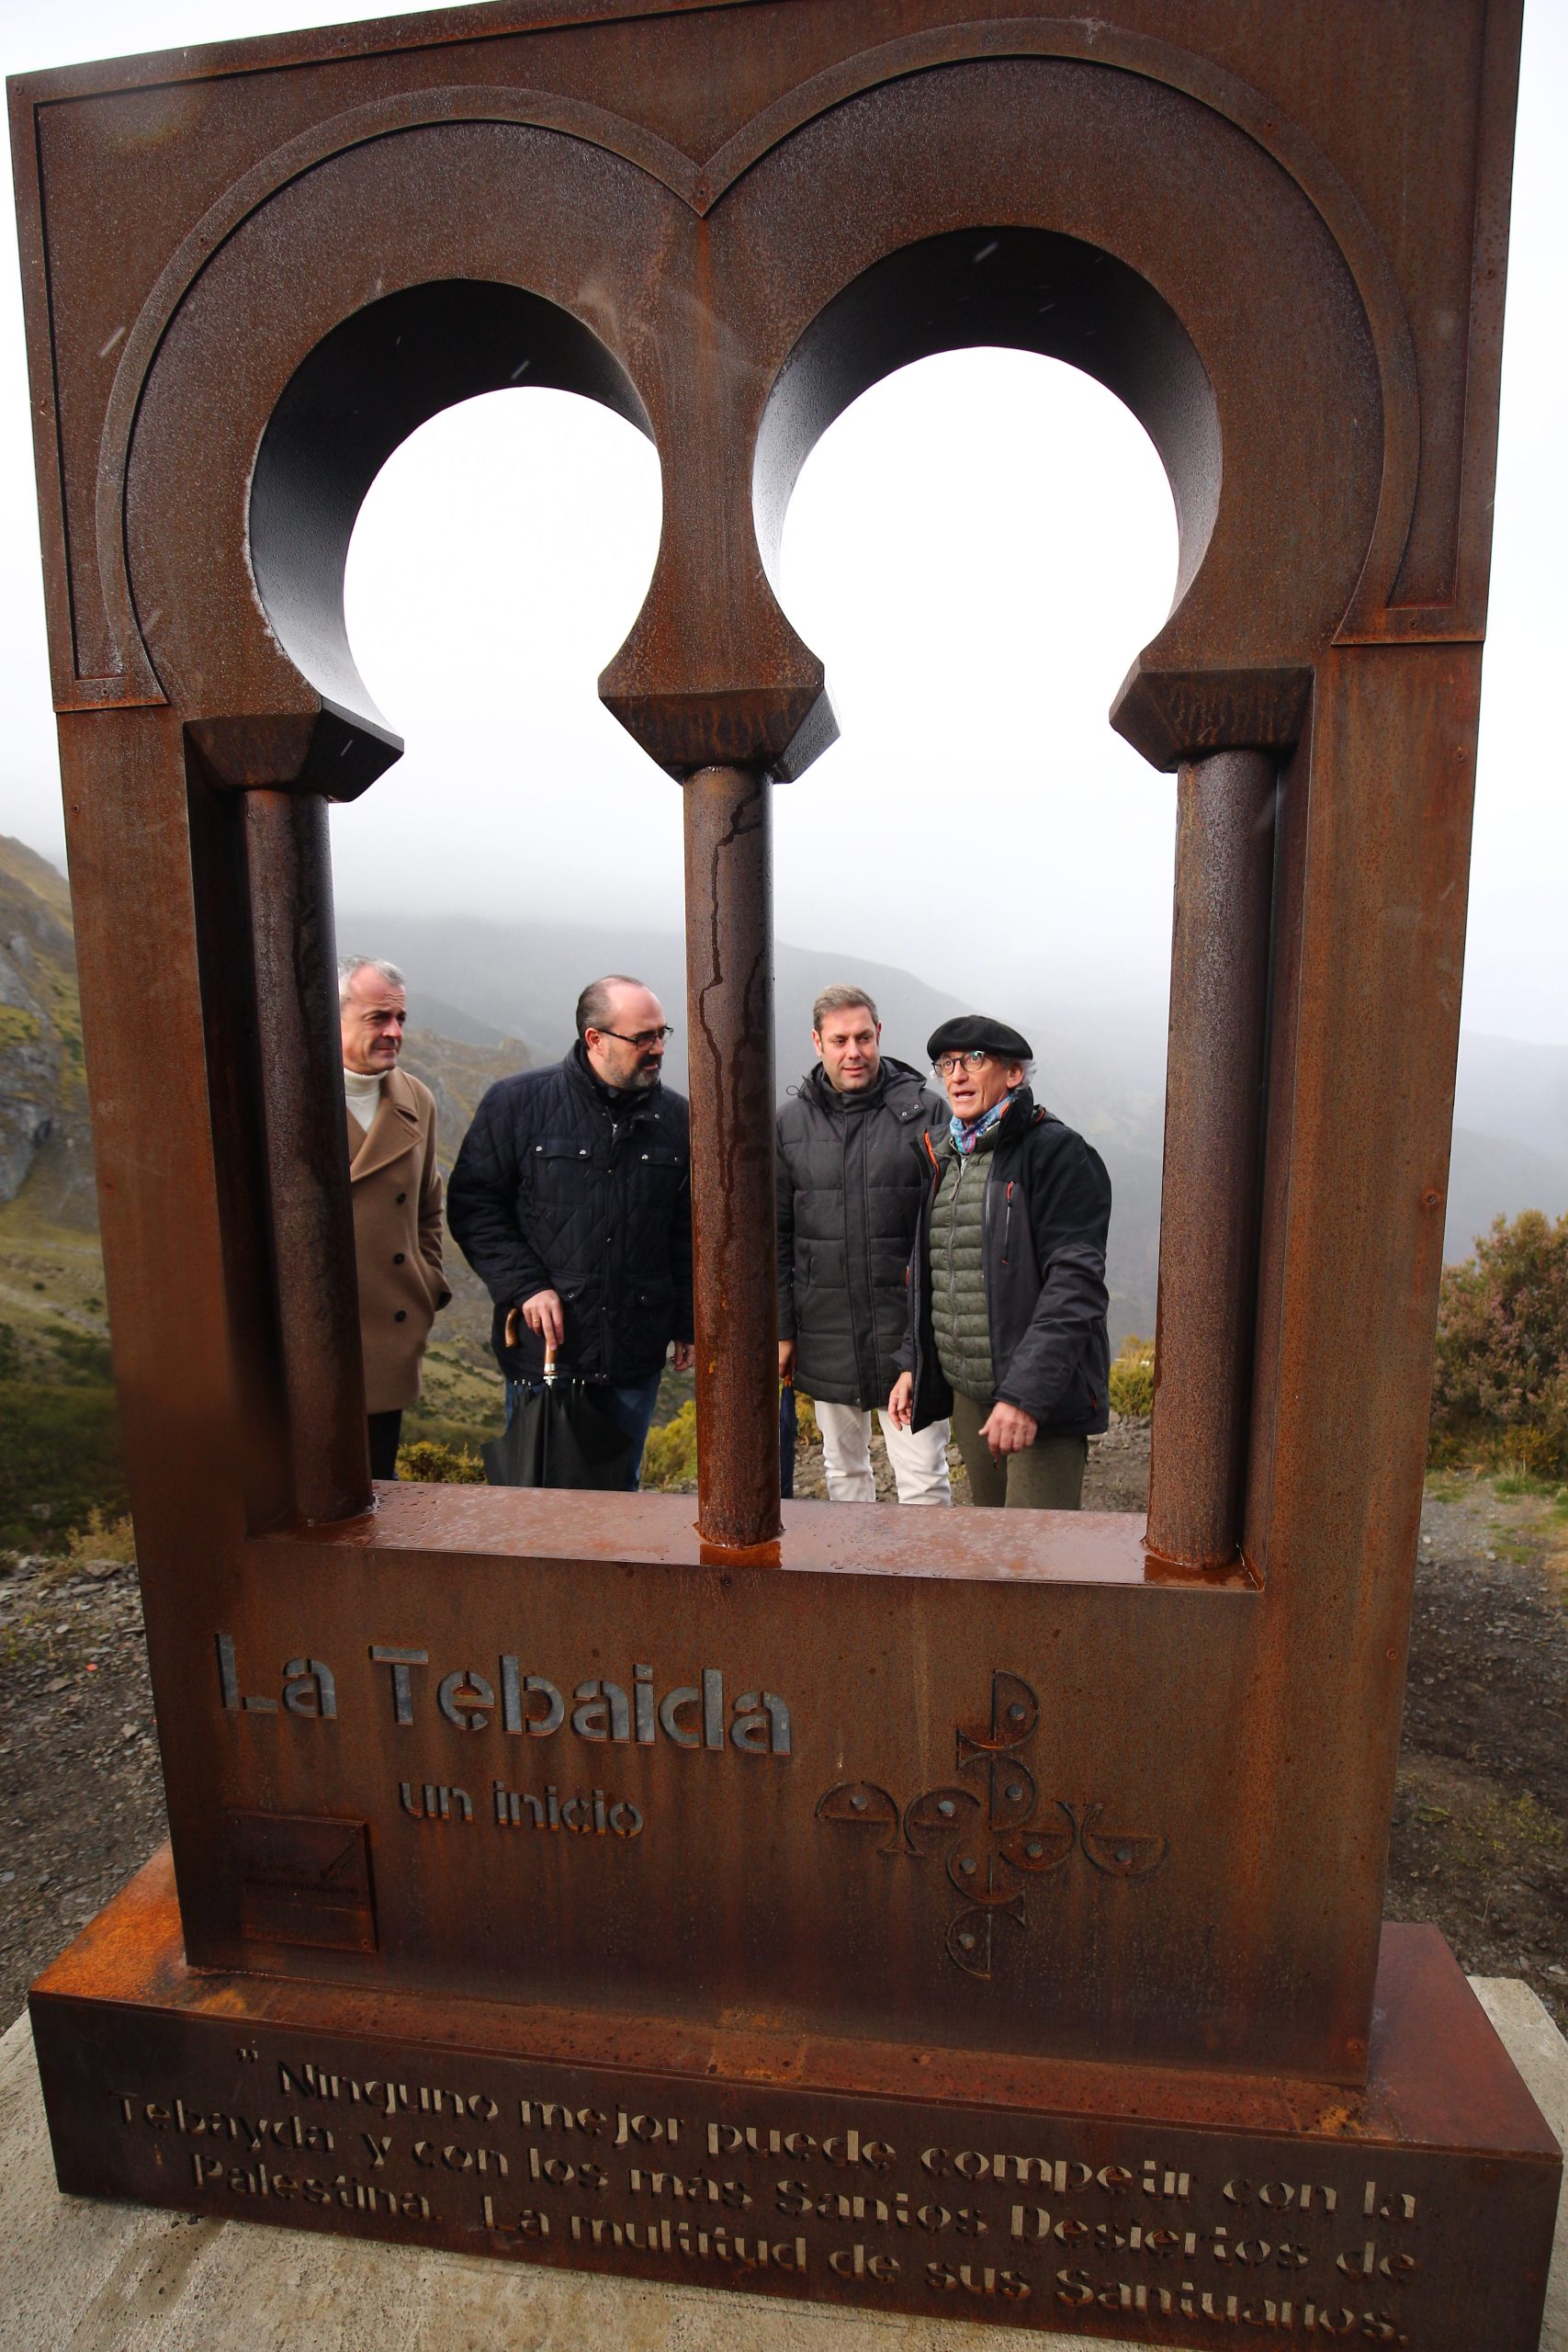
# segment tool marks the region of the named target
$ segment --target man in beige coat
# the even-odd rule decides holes
[[[406,1020],[406,990],[401,974],[390,964],[351,956],[339,963],[340,1016],[371,1470],[374,1477],[394,1478],[402,1413],[420,1395],[422,1357],[434,1318],[451,1295],[442,1272],[443,1193],[435,1155],[435,1103],[426,1086],[397,1067]]]

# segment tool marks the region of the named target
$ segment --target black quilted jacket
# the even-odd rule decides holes
[[[523,1326],[518,1346],[508,1351],[503,1340],[507,1311],[543,1288],[554,1288],[563,1300],[564,1342],[557,1365],[562,1374],[626,1384],[647,1376],[663,1362],[668,1341],[694,1337],[688,1107],[684,1099],[661,1086],[612,1099],[592,1078],[578,1046],[562,1063],[502,1080],[484,1094],[454,1167],[446,1202],[448,1228],[495,1302],[491,1343],[503,1370],[513,1377],[537,1377],[543,1367],[543,1340]]]

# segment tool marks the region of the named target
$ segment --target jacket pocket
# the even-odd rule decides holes
[[[581,1178],[592,1162],[592,1148],[568,1136],[536,1137],[526,1152],[524,1172],[526,1187],[540,1203],[554,1206],[581,1199]]]
[[[1100,1401],[1088,1370],[1081,1363],[1075,1370],[1069,1387],[1053,1419],[1072,1425],[1091,1421],[1099,1415]]]
[[[676,1147],[651,1143],[636,1147],[630,1161],[634,1182],[639,1190],[657,1198],[668,1198],[684,1179],[687,1166],[687,1155]]]

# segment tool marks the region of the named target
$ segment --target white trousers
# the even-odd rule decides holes
[[[870,1456],[871,1412],[853,1406],[815,1400],[815,1411],[823,1440],[825,1474],[829,1498],[831,1501],[875,1501],[875,1487]],[[892,1429],[885,1414],[877,1416],[896,1479],[898,1499],[904,1505],[950,1506],[952,1499],[946,1454],[950,1425],[943,1419],[917,1433]]]

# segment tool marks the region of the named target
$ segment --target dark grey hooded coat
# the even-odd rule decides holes
[[[908,1324],[906,1271],[929,1173],[920,1148],[926,1125],[945,1123],[948,1109],[910,1067],[885,1056],[875,1086],[858,1093],[838,1093],[819,1063],[799,1084],[778,1114],[777,1201],[779,1333],[797,1345],[797,1385],[813,1398],[865,1408],[885,1405],[897,1372],[896,1358]]]

